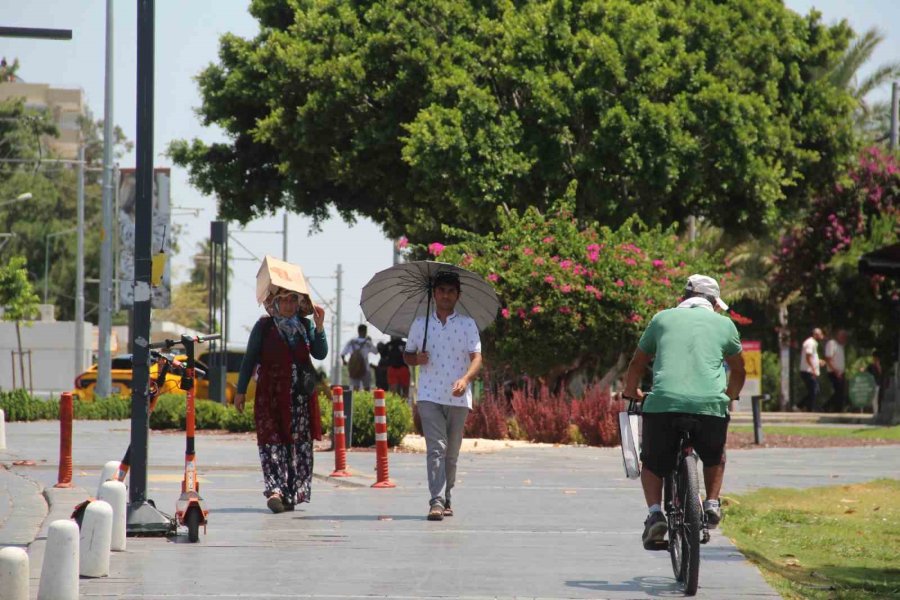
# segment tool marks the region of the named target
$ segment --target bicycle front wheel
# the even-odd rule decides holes
[[[700,499],[697,459],[695,454],[685,457],[678,475],[678,490],[683,510],[683,520],[681,546],[681,560],[682,576],[680,580],[684,582],[686,595],[695,595],[698,588],[700,559],[700,543],[702,528],[702,507]]]

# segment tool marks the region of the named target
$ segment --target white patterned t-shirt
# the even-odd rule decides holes
[[[427,346],[424,350],[429,353],[429,364],[419,366],[418,393],[418,401],[429,401],[440,404],[472,408],[472,394],[471,385],[467,386],[465,394],[458,397],[452,395],[453,384],[467,372],[471,362],[470,353],[481,353],[481,343],[478,329],[474,320],[470,317],[453,312],[449,315],[444,325],[434,312],[428,322]],[[425,331],[426,317],[417,317],[411,327],[408,335],[405,352],[413,354],[422,350]]]

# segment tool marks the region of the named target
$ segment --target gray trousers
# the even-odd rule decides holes
[[[439,500],[446,506],[450,503],[451,491],[454,486],[457,467],[457,462],[463,437],[465,420],[469,411],[468,407],[454,407],[421,400],[417,405],[426,443],[428,484],[432,502]]]

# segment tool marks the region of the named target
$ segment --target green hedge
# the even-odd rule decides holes
[[[375,443],[374,420],[374,399],[373,392],[355,391],[352,399],[353,447],[372,447]],[[395,394],[389,392],[386,396],[386,404],[388,439],[388,446],[396,446],[402,441],[403,437],[413,430],[413,421],[412,412],[406,400]]]
[[[6,420],[11,422],[18,421],[28,421],[58,419],[59,409],[59,402],[55,399],[45,400],[31,396],[27,391],[19,389],[7,392],[0,392],[0,408],[4,411]]]
[[[196,400],[196,429],[225,429],[231,432],[248,432],[256,430],[252,402],[248,402],[242,414],[235,409],[209,400]],[[5,413],[7,421],[56,420],[59,413],[59,399],[46,400],[34,397],[23,390],[0,392],[0,407]],[[131,397],[114,396],[87,402],[76,399],[73,404],[74,418],[87,420],[116,420],[129,419],[131,415]],[[372,392],[355,392],[353,396],[353,426],[354,446],[367,447],[374,445],[374,403]],[[185,396],[181,394],[166,394],[160,396],[150,417],[150,429],[184,429],[186,416]],[[414,421],[407,401],[395,394],[388,393],[386,397],[389,446],[398,445],[406,434],[412,431]],[[326,393],[320,393],[319,400],[324,435],[330,435],[333,421],[331,396]]]
[[[7,420],[11,422],[16,421],[55,420],[59,418],[59,398],[43,399],[32,396],[25,390],[16,390],[7,392],[0,392],[0,409],[4,410]],[[129,397],[111,396],[111,397],[85,402],[78,399],[73,399],[73,415],[76,420],[119,420],[131,418],[131,401]]]
[[[255,427],[253,416],[252,403],[248,403],[243,415],[231,406],[227,407],[215,401],[202,399],[195,401],[195,429],[226,429],[233,432],[253,431]],[[186,422],[186,401],[184,395],[176,394],[168,394],[160,396],[153,411],[150,415],[150,429],[175,429],[184,430]]]

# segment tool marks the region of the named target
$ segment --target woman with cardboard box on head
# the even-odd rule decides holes
[[[296,504],[310,501],[313,466],[313,440],[322,438],[320,413],[315,391],[317,376],[310,358],[325,359],[328,349],[324,325],[325,310],[311,301],[305,280],[299,267],[267,256],[257,276],[257,298],[264,306],[268,315],[260,318],[251,332],[239,377],[235,405],[239,412],[243,410],[247,385],[255,372],[258,377],[254,406],[258,448],[264,479],[268,508],[274,513],[293,510]]]

